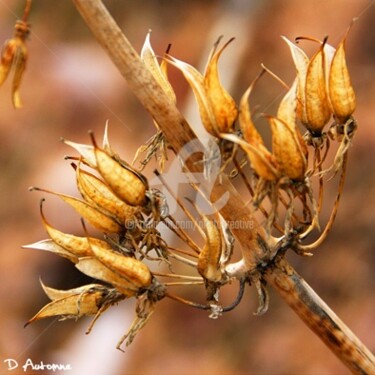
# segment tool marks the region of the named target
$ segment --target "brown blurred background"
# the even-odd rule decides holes
[[[28,41],[29,61],[21,89],[24,108],[16,111],[11,106],[10,81],[0,87],[0,220],[0,375],[8,373],[4,360],[10,358],[17,360],[21,366],[11,373],[24,373],[21,367],[29,357],[35,362],[71,364],[73,368],[68,374],[212,375],[265,374],[344,374],[349,373],[272,290],[269,313],[260,317],[253,316],[257,308],[256,293],[249,287],[242,303],[237,309],[215,321],[208,319],[207,314],[167,301],[160,302],[150,322],[124,355],[115,349],[117,341],[130,324],[133,312],[132,302],[122,304],[103,315],[90,335],[84,335],[89,320],[57,322],[53,319],[39,322],[24,329],[23,324],[47,301],[38,282],[39,275],[48,286],[66,289],[86,282],[69,262],[47,253],[21,249],[21,245],[47,238],[39,216],[38,206],[41,194],[28,192],[28,186],[34,185],[76,195],[73,171],[63,157],[72,152],[59,141],[60,136],[83,143],[90,141],[87,132],[91,128],[100,138],[106,119],[110,124],[110,139],[114,147],[126,160],[131,160],[136,149],[152,135],[154,130],[150,117],[142,108],[104,52],[95,42],[70,1],[34,0],[31,14],[32,32]],[[292,39],[300,34],[322,38],[328,34],[330,43],[337,44],[353,17],[362,15],[351,31],[347,45],[349,67],[358,98],[356,117],[359,127],[350,156],[349,171],[339,214],[330,237],[312,258],[301,258],[291,255],[290,260],[298,271],[371,350],[375,351],[375,230],[375,131],[373,115],[375,106],[375,7],[369,0],[268,0],[194,1],[141,0],[137,1],[104,1],[138,52],[148,30],[152,28],[152,45],[160,56],[170,42],[174,56],[202,68],[210,48],[219,35],[236,38],[223,55],[222,68],[223,80],[237,100],[260,69],[260,63],[264,63],[287,82],[293,80],[294,70],[288,48],[279,36],[284,35]],[[45,212],[50,222],[61,230],[75,232],[80,226],[79,218],[55,197],[46,196]],[[16,18],[21,16],[24,2],[17,0],[0,1],[0,40],[4,41],[11,36]],[[268,79],[258,85],[251,102],[272,113],[273,104],[282,92],[281,87]],[[178,105],[183,111],[188,107],[190,92],[180,73],[171,68],[170,75],[178,97]],[[313,45],[306,42],[303,46],[311,53]],[[330,208],[329,203],[321,221],[327,218]]]

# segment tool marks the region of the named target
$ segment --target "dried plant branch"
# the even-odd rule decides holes
[[[135,94],[160,127],[173,150],[177,153],[184,149],[191,155],[197,150],[186,150],[189,141],[196,138],[188,124],[174,104],[168,97],[145,66],[102,3],[98,0],[72,0],[88,26],[98,41],[105,49]],[[283,258],[279,258],[272,268],[265,269],[264,278],[282,297],[301,318],[326,344],[349,369],[355,373],[362,374],[375,373],[375,359],[369,351]],[[241,221],[253,223],[252,227],[245,230],[240,228],[233,230],[235,236],[241,245],[244,256],[244,262],[238,262],[238,269],[245,273],[255,270],[260,261],[264,256],[264,249],[259,245],[258,236],[265,236],[262,227],[258,226],[254,219],[250,208],[246,206],[239,194],[224,175],[221,184],[216,184],[208,197],[213,203],[224,194],[229,194],[229,200],[221,211],[222,216],[229,222]],[[191,172],[199,172],[199,164],[190,162],[189,167]],[[167,297],[189,304],[193,303],[167,293]],[[205,187],[203,179],[200,188]]]

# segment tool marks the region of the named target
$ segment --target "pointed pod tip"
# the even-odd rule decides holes
[[[33,191],[41,191],[41,189],[35,186],[30,186],[28,189],[28,191],[32,192]]]

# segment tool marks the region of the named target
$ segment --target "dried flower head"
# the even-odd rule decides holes
[[[12,84],[12,100],[14,108],[22,108],[22,102],[20,96],[19,89],[24,71],[26,67],[28,52],[25,42],[30,32],[30,26],[27,21],[31,5],[31,0],[27,0],[24,12],[23,18],[16,21],[14,33],[13,37],[4,43],[1,54],[0,73],[0,87],[4,82],[13,68],[14,74]]]

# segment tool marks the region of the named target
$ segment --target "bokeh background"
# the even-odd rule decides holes
[[[32,32],[28,41],[29,59],[21,90],[25,108],[15,111],[11,106],[10,81],[0,87],[0,321],[0,375],[8,373],[4,360],[10,358],[17,360],[20,366],[13,374],[24,373],[21,367],[29,357],[35,362],[70,364],[73,369],[68,374],[116,375],[125,374],[155,375],[212,374],[220,375],[255,374],[348,374],[343,366],[272,290],[270,308],[264,316],[256,317],[257,300],[254,290],[248,289],[242,303],[237,309],[215,321],[208,319],[207,314],[166,300],[160,303],[150,322],[124,354],[115,349],[116,342],[130,324],[134,307],[130,301],[113,308],[100,319],[89,336],[84,335],[90,320],[58,322],[54,319],[39,322],[24,329],[23,325],[47,300],[39,284],[39,276],[47,285],[65,289],[83,284],[85,280],[70,263],[50,254],[20,248],[24,245],[47,237],[40,221],[38,206],[41,193],[28,193],[28,186],[35,185],[70,194],[76,194],[73,171],[63,156],[72,152],[58,140],[63,137],[84,143],[90,141],[87,133],[90,128],[100,137],[107,119],[110,124],[110,141],[125,159],[131,160],[138,146],[146,141],[154,132],[152,121],[129,90],[126,83],[90,34],[71,2],[65,1],[34,0],[31,14]],[[351,152],[346,186],[334,229],[326,242],[312,258],[288,257],[296,269],[371,350],[375,350],[375,230],[375,134],[374,119],[375,97],[375,6],[372,0],[266,0],[194,1],[141,0],[137,1],[104,1],[137,50],[141,49],[147,30],[152,29],[152,45],[160,56],[170,42],[174,56],[202,68],[212,45],[219,35],[236,38],[223,56],[221,64],[223,80],[235,98],[239,98],[264,63],[287,82],[293,81],[294,70],[288,48],[279,36],[284,35],[292,39],[300,34],[322,38],[327,34],[333,46],[339,41],[353,17],[360,16],[350,33],[347,44],[349,66],[358,101],[356,116],[359,126]],[[44,195],[47,199],[44,210],[50,222],[61,230],[76,232],[80,227],[79,217],[56,198]],[[23,0],[0,0],[0,40],[4,41],[11,36],[15,20],[22,15]],[[262,111],[271,111],[284,90],[269,78],[257,86],[252,101]],[[180,74],[171,68],[170,75],[178,97],[178,105],[192,122],[196,116],[196,109],[191,110],[191,92]],[[330,206],[328,199],[322,221],[328,217]],[[306,49],[310,54],[316,46],[305,42]]]

